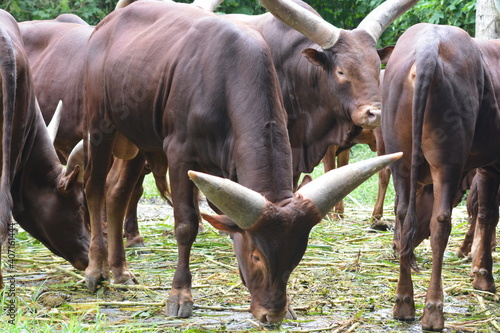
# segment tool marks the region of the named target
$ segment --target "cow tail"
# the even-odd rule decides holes
[[[416,262],[416,258],[414,252],[415,240],[417,232],[417,223],[416,202],[417,190],[418,170],[424,161],[421,147],[422,143],[424,114],[431,84],[436,70],[438,56],[439,46],[436,42],[432,48],[427,44],[425,48],[421,47],[417,48],[415,65],[416,69],[412,110],[412,137],[413,139],[412,146],[410,180],[410,192],[408,209],[401,230],[401,262],[406,265],[417,271],[419,270]]]
[[[171,198],[171,194],[169,185],[166,176],[159,176],[155,174],[154,173],[154,177],[156,185],[161,196],[172,208],[173,204]]]
[[[12,210],[13,205],[11,191],[11,153],[13,121],[15,107],[16,85],[17,74],[15,57],[13,45],[9,35],[5,29],[0,26],[0,60],[0,78],[2,86],[2,105],[3,109],[2,122],[2,161],[0,183],[0,245],[7,241],[9,234],[9,227],[11,222]]]

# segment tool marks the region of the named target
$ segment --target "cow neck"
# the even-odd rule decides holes
[[[279,73],[285,107],[288,115],[288,130],[293,152],[294,173],[310,173],[321,160],[329,146],[334,145],[343,146],[348,140],[349,134],[356,129],[351,120],[346,117],[342,109],[330,103],[325,103],[325,99],[318,96],[327,96],[333,92],[327,91],[321,81],[321,76],[325,70],[311,64],[299,54],[293,61],[285,62],[282,69]],[[316,96],[311,96],[310,91],[316,91]]]
[[[230,177],[237,180],[240,184],[260,193],[270,201],[276,203],[292,197],[292,176],[290,144],[286,127],[286,115],[277,95],[277,90],[268,94],[264,98],[248,99],[253,105],[240,105],[229,113],[234,140],[232,155],[234,169]]]

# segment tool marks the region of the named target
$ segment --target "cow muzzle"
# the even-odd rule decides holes
[[[362,108],[354,115],[352,119],[355,124],[362,127],[366,129],[375,129],[381,125],[381,111],[379,107],[370,106],[366,106]]]
[[[286,307],[281,310],[277,311],[263,308],[251,309],[251,311],[254,317],[258,319],[261,323],[266,324],[274,324],[279,323],[284,319],[286,314],[287,314],[287,307]]]

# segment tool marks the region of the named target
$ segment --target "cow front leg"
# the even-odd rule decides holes
[[[473,246],[471,251],[473,260],[471,270],[474,279],[472,284],[475,289],[487,291],[495,293],[496,289],[492,273],[493,265],[491,244],[494,240],[494,236],[499,217],[497,193],[499,184],[494,174],[491,174],[479,168],[476,177],[478,177],[478,211]]]
[[[172,187],[172,199],[174,207],[175,233],[178,249],[178,256],[177,267],[173,279],[171,291],[167,301],[165,312],[166,316],[184,318],[192,316],[193,310],[193,300],[191,291],[192,277],[189,266],[191,249],[197,235],[200,218],[197,199],[198,197],[198,192],[186,174],[189,168],[171,168],[169,176]]]
[[[89,249],[89,264],[85,270],[85,283],[88,289],[93,292],[97,290],[97,288],[101,281],[109,280],[109,273],[108,252],[102,226],[102,213],[104,205],[106,176],[110,168],[111,154],[111,149],[114,139],[112,135],[103,136],[94,143],[92,135],[90,135],[90,156],[87,171],[91,171],[85,187],[85,193],[88,210],[88,215],[91,233],[91,237]]]
[[[123,223],[126,210],[131,197],[132,192],[140,177],[144,166],[145,160],[142,154],[138,154],[135,158],[126,161],[115,158],[107,179],[106,204],[106,209],[108,225],[108,257],[115,284],[133,284],[138,282],[134,275],[127,267],[123,242]]]

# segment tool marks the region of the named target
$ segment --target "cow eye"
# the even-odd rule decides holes
[[[260,257],[255,255],[252,255],[252,258],[256,261],[260,261]]]
[[[344,72],[342,71],[337,71],[337,74],[341,76],[344,76]]]

